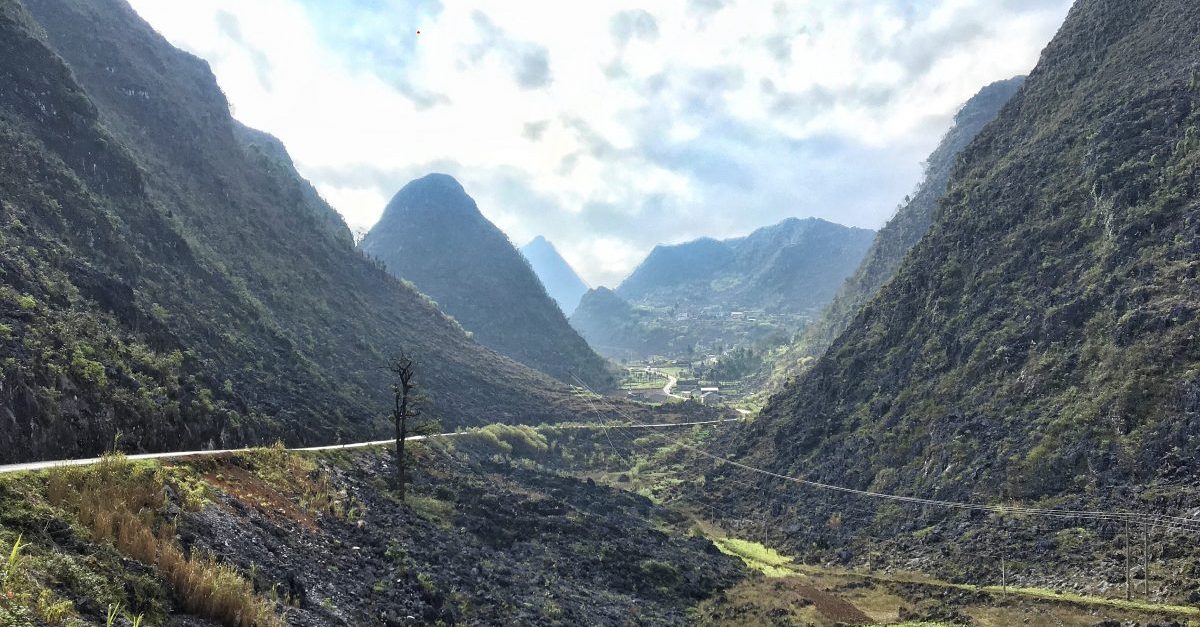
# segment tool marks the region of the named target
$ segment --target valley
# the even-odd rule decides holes
[[[0,0],[0,627],[224,627],[460,625],[965,626],[1193,627],[1200,621],[1200,5],[1194,0],[1049,0],[1045,2],[813,3],[690,2],[646,8],[472,3],[157,3],[146,0]]]

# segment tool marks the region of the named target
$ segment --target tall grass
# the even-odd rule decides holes
[[[3,588],[6,590],[10,589],[12,579],[16,573],[17,566],[20,555],[20,552],[23,547],[22,543],[23,535],[18,535],[11,549],[6,565],[3,581]]]
[[[164,474],[159,466],[131,464],[123,455],[107,455],[98,463],[89,467],[56,469],[50,472],[47,484],[47,497],[51,504],[72,512],[96,542],[111,542],[121,553],[146,564],[155,566],[172,585],[188,612],[218,621],[228,627],[282,627],[283,623],[272,604],[254,594],[252,585],[233,568],[220,562],[210,555],[187,555],[176,542],[174,525],[161,520],[159,515],[166,503]]]

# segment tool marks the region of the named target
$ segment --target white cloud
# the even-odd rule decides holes
[[[615,284],[655,244],[702,236],[732,236],[790,216],[813,215],[852,225],[878,227],[918,179],[920,162],[934,146],[959,105],[986,83],[1029,71],[1069,7],[1069,0],[856,0],[798,3],[751,0],[668,0],[653,3],[450,0],[349,0],[332,4],[315,0],[194,0],[187,2],[133,0],[134,7],[172,42],[208,60],[240,120],[282,138],[300,169],[355,228],[369,227],[402,183],[431,169],[459,176],[482,210],[519,244],[541,233],[551,239],[591,284]]]

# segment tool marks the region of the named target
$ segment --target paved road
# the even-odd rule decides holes
[[[0,474],[44,470],[58,467],[91,465],[99,462],[101,458],[85,458],[0,465]],[[252,450],[244,448],[238,449],[205,450],[127,455],[130,460],[178,459],[184,458],[216,456]],[[739,419],[727,419],[722,420],[682,423],[624,424],[610,425],[565,425],[561,428],[577,429],[666,428],[735,422]],[[347,444],[288,449],[294,451],[323,451],[344,450],[394,445],[396,439],[389,439]],[[448,438],[462,435],[467,432],[452,432],[426,436],[420,435],[407,437],[406,441],[419,441],[432,438]]]
[[[678,384],[678,378],[668,373],[664,373],[668,378],[668,382],[662,389],[663,393],[670,397],[680,399],[684,399],[685,397],[672,393],[673,388]]]
[[[642,371],[651,375],[661,375],[667,377],[668,381],[661,390],[663,394],[669,397],[680,399],[685,399],[685,397],[675,394],[672,391],[679,381],[675,376],[665,372],[660,372],[658,368],[644,367]]]

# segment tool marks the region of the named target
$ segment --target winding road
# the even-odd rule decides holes
[[[0,474],[5,474],[46,470],[59,467],[92,465],[101,461],[99,457],[88,458],[46,461],[0,465]],[[248,452],[254,449],[242,448],[137,454],[127,455],[128,460],[138,460],[179,459],[197,457],[206,457]],[[741,419],[734,419],[678,423],[617,424],[613,425],[564,425],[558,428],[585,429],[632,429],[666,428],[737,422]],[[344,450],[395,445],[395,438],[338,445],[292,448],[287,450],[301,452],[310,452]],[[405,438],[406,442],[438,438],[449,438],[471,433],[469,431],[427,435],[418,435]]]

